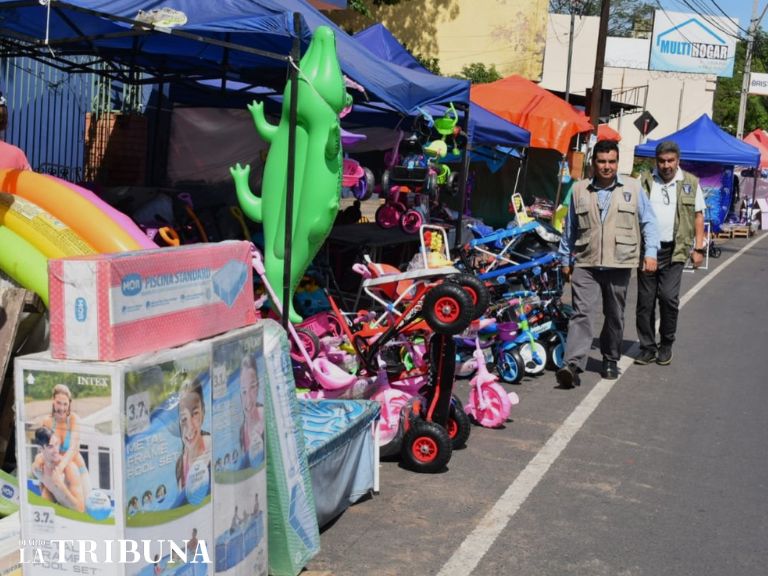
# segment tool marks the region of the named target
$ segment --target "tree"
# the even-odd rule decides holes
[[[353,10],[367,17],[371,18],[373,17],[368,7],[366,0],[348,0],[347,4],[348,8]],[[383,5],[395,5],[406,0],[371,0],[371,3],[376,6]]]
[[[638,33],[647,34],[651,33],[654,12],[657,4],[647,2],[643,0],[610,0],[610,17],[608,25],[608,36],[623,37],[632,37]],[[601,0],[549,0],[550,12],[557,14],[569,14],[573,13],[579,16],[599,16],[601,8]]]
[[[455,77],[469,80],[472,84],[479,84],[493,82],[502,78],[501,74],[497,70],[493,64],[488,68],[482,63],[476,62],[467,65],[462,68],[461,73],[455,76]]]
[[[421,65],[432,73],[436,75],[441,75],[441,71],[439,62],[438,58],[431,57],[427,57],[417,54],[411,53],[414,57]]]
[[[713,114],[713,120],[719,125],[733,134],[737,133],[738,115],[747,41],[743,40],[737,43],[733,77],[729,78],[721,77],[717,79],[717,86],[714,97]],[[763,96],[748,96],[744,127],[744,134],[748,133],[757,128],[763,128],[768,126],[768,109]],[[758,29],[753,45],[752,72],[764,72],[768,63],[768,34]]]

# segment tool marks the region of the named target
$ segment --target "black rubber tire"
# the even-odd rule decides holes
[[[464,412],[463,408],[452,402],[450,407],[449,418],[447,429],[453,450],[465,448],[471,432],[471,421],[468,415]]]
[[[558,331],[553,331],[543,339],[547,352],[545,368],[552,370],[557,370],[563,367],[565,365],[564,361],[560,366],[556,361],[555,353],[556,354],[557,347],[562,346],[561,350],[564,356],[565,338],[565,334],[559,334]]]
[[[298,337],[303,344],[309,356],[310,360],[314,360],[319,354],[321,349],[321,345],[319,337],[316,334],[310,330],[305,328],[296,328],[296,332]],[[305,359],[296,342],[291,339],[290,355],[296,362],[304,363]]]
[[[444,282],[428,292],[424,299],[423,314],[427,323],[435,332],[450,335],[460,334],[471,324],[474,306],[470,295],[461,287],[452,283]]]
[[[485,312],[490,302],[490,292],[482,280],[471,274],[458,274],[448,278],[448,281],[456,284],[462,287],[471,297],[474,304],[472,318],[475,319],[480,318]]]
[[[435,423],[418,419],[412,422],[410,429],[404,435],[401,452],[401,457],[403,465],[416,472],[423,473],[433,473],[443,470],[449,462],[452,455],[452,443],[447,431],[441,426]]]
[[[389,197],[390,191],[390,174],[389,170],[384,170],[382,176],[380,193],[380,197],[385,199]]]
[[[373,172],[368,168],[364,168],[364,177],[366,185],[365,193],[361,195],[358,199],[362,201],[368,200],[373,194],[374,189],[375,185],[375,178]]]

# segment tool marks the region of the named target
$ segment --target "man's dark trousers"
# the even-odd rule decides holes
[[[656,342],[655,325],[656,318],[655,313],[657,299],[659,304],[660,320],[660,344],[671,346],[675,339],[679,308],[679,296],[684,263],[680,262],[671,262],[671,256],[674,250],[674,242],[667,243],[663,242],[658,254],[658,270],[654,273],[637,272],[637,288],[638,286],[636,317],[636,326],[639,342],[642,350],[653,350],[657,348]]]

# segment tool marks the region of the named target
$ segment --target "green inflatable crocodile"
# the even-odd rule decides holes
[[[291,269],[290,280],[290,320],[295,323],[303,320],[294,310],[292,301],[295,288],[329,233],[338,210],[343,169],[340,135],[339,113],[351,103],[337,57],[334,32],[328,27],[322,26],[316,29],[311,42],[300,63],[296,137]],[[237,196],[243,211],[250,219],[263,224],[265,249],[264,260],[267,278],[278,296],[283,296],[283,280],[289,122],[291,82],[285,88],[280,121],[276,127],[265,119],[263,104],[255,101],[248,106],[260,136],[270,144],[264,171],[261,198],[252,194],[248,181],[251,166],[229,168],[235,183]]]

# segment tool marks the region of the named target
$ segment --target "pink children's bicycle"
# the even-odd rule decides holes
[[[464,407],[465,412],[476,422],[481,426],[493,428],[503,425],[508,419],[512,407],[520,402],[517,394],[513,392],[507,393],[503,387],[498,383],[498,378],[488,371],[484,352],[480,346],[480,339],[476,337],[476,346],[473,356],[477,366],[477,372],[470,382],[470,391],[469,398]]]

